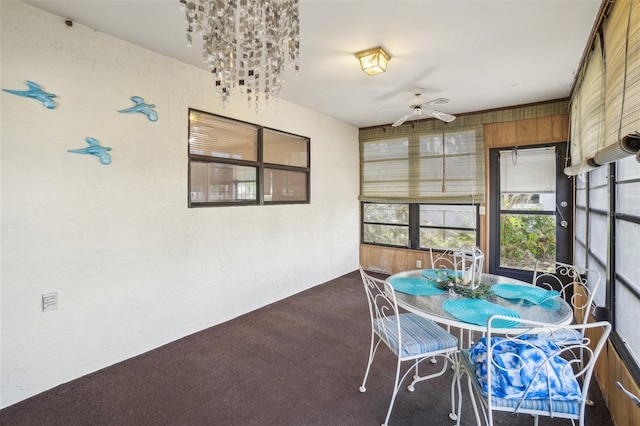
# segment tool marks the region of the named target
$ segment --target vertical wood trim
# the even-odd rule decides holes
[[[495,135],[497,123],[490,123],[489,124],[485,124],[483,128],[483,134],[485,145],[486,146],[491,146],[495,145]]]

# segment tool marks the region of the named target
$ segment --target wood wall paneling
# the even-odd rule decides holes
[[[421,269],[429,268],[431,264],[429,252],[397,248],[360,244],[360,264],[365,270],[375,272],[384,273],[390,275],[399,272],[409,270],[419,269],[416,265],[416,261],[421,260]]]
[[[559,116],[552,116],[552,141],[569,141],[569,116],[566,114]]]
[[[490,148],[533,145],[557,142],[567,141],[569,132],[569,116],[566,114],[560,115],[506,122],[489,123],[484,125],[484,135],[485,147]]]
[[[603,350],[598,361],[595,371],[598,383],[603,394],[613,420],[615,425],[620,426],[640,425],[640,407],[636,406],[614,383],[618,381],[628,390],[636,396],[640,396],[640,388],[636,384],[629,371],[626,367],[610,340]]]
[[[517,126],[515,121],[507,122],[499,123],[499,129],[498,134],[499,138],[497,146],[503,147],[504,146],[510,146],[514,144],[514,140],[517,144]]]
[[[516,143],[518,146],[534,144],[539,142],[538,135],[538,119],[534,118],[533,119],[519,120],[516,123]]]
[[[549,141],[553,140],[553,126],[552,117],[551,116],[547,117],[543,117],[537,120],[537,132],[538,140],[542,140]]]

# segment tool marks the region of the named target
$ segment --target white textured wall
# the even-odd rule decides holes
[[[37,101],[1,92],[1,346],[2,408],[57,385],[232,318],[356,269],[358,261],[358,145],[356,128],[284,101],[256,113],[240,100],[221,110],[210,74],[76,24],[68,29],[63,19],[19,2],[1,1],[1,88],[23,89],[25,80],[33,80],[57,95],[57,109],[49,110]],[[311,205],[295,205],[187,209],[187,109],[191,107],[311,137]],[[113,148],[111,165],[101,165],[96,157],[69,153],[65,150],[84,147],[88,135]],[[131,95],[138,95],[157,105],[160,120],[154,124],[140,114],[121,114],[116,111],[131,106]],[[59,310],[45,313],[41,312],[41,294],[55,291],[59,294]]]

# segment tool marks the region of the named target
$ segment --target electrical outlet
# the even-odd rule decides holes
[[[57,291],[52,293],[44,294],[42,296],[42,311],[45,312],[58,309],[58,295]]]
[[[422,264],[421,260],[416,260],[416,266],[417,268],[421,268]]]

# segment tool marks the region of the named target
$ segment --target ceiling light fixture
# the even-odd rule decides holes
[[[298,72],[299,66],[299,15],[298,0],[179,0],[186,19],[187,43],[191,47],[193,32],[203,37],[203,60],[215,76],[215,85],[223,106],[228,102],[233,88],[238,87],[241,93],[246,93],[249,107],[253,100],[257,113],[259,100],[264,100],[267,105],[271,97],[278,99],[281,94],[286,62]]]
[[[390,55],[380,47],[375,48],[356,53],[355,55],[359,60],[363,71],[369,75],[373,75],[387,71],[386,70],[388,61],[390,60]]]

